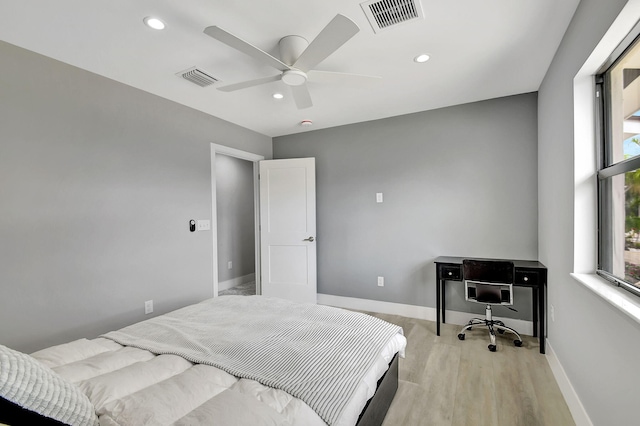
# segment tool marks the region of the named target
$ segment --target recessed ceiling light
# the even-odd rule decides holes
[[[300,121],[300,125],[304,127],[309,127],[313,125],[313,122],[311,120],[307,119]]]
[[[429,60],[430,58],[430,56],[426,54],[422,54],[417,56],[413,60],[418,63],[423,63]]]
[[[279,100],[284,98],[284,95],[281,93],[275,93],[271,96],[273,96],[273,98]]]
[[[161,30],[165,28],[165,25],[163,21],[157,18],[153,17],[145,17],[143,21],[149,27],[157,30]]]

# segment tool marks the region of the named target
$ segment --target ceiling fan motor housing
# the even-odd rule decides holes
[[[281,38],[278,44],[280,52],[280,57],[281,61],[290,66],[293,65],[300,56],[308,46],[309,42],[303,37],[296,35],[291,35]]]

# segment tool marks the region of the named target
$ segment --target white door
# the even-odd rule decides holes
[[[315,162],[315,158],[272,160],[260,161],[260,222],[262,295],[283,298],[301,302],[317,303],[316,257]]]

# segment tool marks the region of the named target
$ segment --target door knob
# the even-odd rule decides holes
[[[306,241],[313,242],[314,241],[314,237],[312,236],[311,236],[307,238],[302,241]]]

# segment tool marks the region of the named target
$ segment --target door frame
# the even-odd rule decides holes
[[[215,162],[217,153],[253,162],[254,209],[255,255],[255,269],[256,291],[257,295],[261,293],[260,255],[259,202],[259,175],[258,162],[265,159],[264,156],[213,143],[211,143],[211,187],[212,199],[211,224],[213,255],[213,297],[218,297],[218,243],[217,220],[216,167]]]

